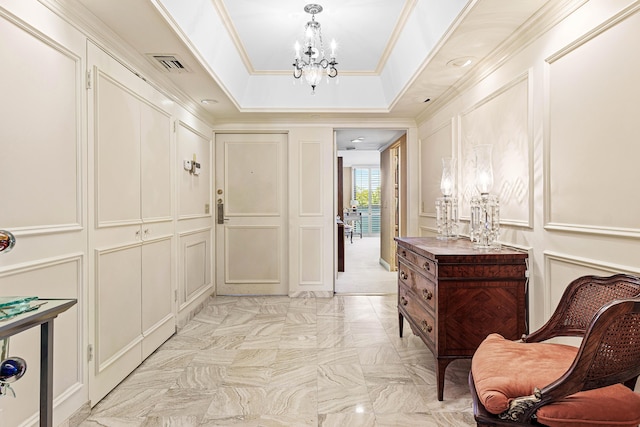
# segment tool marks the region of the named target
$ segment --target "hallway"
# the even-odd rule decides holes
[[[406,324],[404,338],[398,338],[398,319],[395,295],[381,296],[337,296],[331,298],[245,297],[219,297],[210,299],[206,307],[178,333],[165,343],[92,410],[89,418],[79,425],[84,427],[219,426],[381,426],[465,427],[474,425],[467,380],[470,361],[457,360],[447,368],[443,402],[437,401],[433,356]]]
[[[354,234],[352,244],[349,239],[345,237],[345,272],[339,272],[335,287],[336,294],[363,294],[368,295],[397,294],[397,271],[387,271],[379,262],[380,256],[380,236],[362,238]]]

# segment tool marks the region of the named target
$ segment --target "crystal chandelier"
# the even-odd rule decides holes
[[[293,75],[296,80],[304,75],[306,81],[312,88],[312,94],[315,94],[315,88],[322,78],[325,68],[327,77],[334,78],[338,75],[336,57],[335,59],[336,42],[332,39],[331,46],[331,54],[328,61],[325,55],[320,23],[315,20],[315,15],[323,11],[322,5],[316,4],[308,4],[304,7],[304,11],[312,15],[312,19],[305,24],[304,42],[302,47],[298,41],[295,42],[295,58]]]

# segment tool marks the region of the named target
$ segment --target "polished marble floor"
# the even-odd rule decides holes
[[[447,368],[443,403],[437,400],[433,356],[405,324],[405,337],[398,337],[398,320],[395,295],[373,296],[351,296],[329,298],[245,297],[216,297],[190,322],[162,346],[94,408],[82,426],[341,426],[474,426],[467,380],[469,360],[457,360]]]

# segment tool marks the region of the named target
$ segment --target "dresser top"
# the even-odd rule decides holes
[[[526,252],[510,248],[503,248],[499,250],[482,250],[474,249],[471,241],[467,238],[462,237],[457,239],[449,240],[440,240],[434,237],[396,237],[395,240],[398,244],[426,257],[435,258],[441,258],[449,256],[462,256],[481,257],[485,259],[508,256],[518,258],[525,258],[528,256]]]

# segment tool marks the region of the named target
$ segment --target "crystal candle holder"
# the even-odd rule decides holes
[[[456,197],[450,196],[444,196],[436,199],[436,215],[437,231],[438,233],[437,238],[442,240],[455,239],[458,237],[458,202]]]
[[[499,200],[495,195],[483,194],[479,196],[475,196],[471,199],[470,236],[472,242],[475,249],[494,250],[498,250],[502,247],[498,241],[500,229],[499,220]]]

